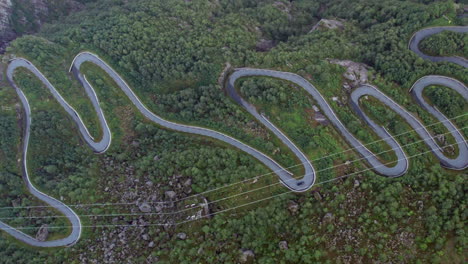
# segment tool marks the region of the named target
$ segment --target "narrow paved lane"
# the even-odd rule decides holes
[[[440,33],[444,31],[451,31],[461,33],[468,33],[468,27],[464,26],[446,26],[444,27],[432,27],[423,29],[415,32],[410,40],[409,45],[409,49],[416,53],[419,56],[424,59],[429,60],[433,62],[450,62],[455,63],[462,66],[466,68],[468,67],[468,61],[466,58],[454,56],[450,57],[443,57],[431,56],[424,53],[419,49],[419,43],[426,38],[432,35]]]
[[[97,141],[91,136],[76,110],[68,104],[56,89],[34,65],[25,59],[18,58],[10,61],[7,70],[7,77],[10,83],[15,89],[24,107],[25,119],[25,126],[23,140],[22,169],[28,189],[34,196],[58,210],[68,218],[72,227],[72,231],[66,238],[42,242],[11,227],[0,221],[0,228],[14,237],[32,246],[45,247],[70,246],[79,240],[82,228],[80,219],[74,211],[60,201],[43,193],[32,185],[27,168],[27,154],[30,134],[31,116],[31,111],[27,98],[13,80],[16,68],[25,68],[38,77],[51,92],[55,98],[75,122],[85,142],[97,153],[105,152],[111,144],[112,136],[104,114],[100,106],[99,100],[94,90],[80,70],[81,63],[90,62],[100,67],[112,78],[140,112],[147,118],[160,126],[176,131],[205,136],[225,142],[253,156],[278,175],[283,185],[296,192],[303,192],[312,187],[316,179],[315,170],[305,154],[279,129],[264,116],[258,113],[255,107],[244,100],[235,90],[235,82],[240,78],[252,76],[261,76],[279,78],[297,84],[306,90],[316,101],[320,108],[337,130],[346,140],[367,162],[377,173],[387,177],[397,177],[405,174],[409,166],[407,157],[401,147],[385,129],[374,122],[364,112],[359,105],[359,99],[366,95],[374,97],[404,118],[416,131],[440,161],[444,167],[458,170],[465,169],[468,165],[468,146],[461,132],[439,111],[424,100],[422,92],[426,86],[434,84],[446,86],[453,89],[468,100],[468,90],[464,84],[456,80],[442,76],[427,76],[422,78],[415,83],[410,91],[417,102],[446,126],[458,143],[459,155],[453,159],[445,157],[430,134],[418,119],[376,88],[369,85],[362,86],[354,90],[351,95],[351,106],[357,113],[376,132],[379,137],[392,147],[397,156],[398,161],[395,166],[390,167],[383,164],[358,140],[350,133],[337,117],[333,110],[317,89],[305,79],[296,74],[270,70],[246,68],[236,69],[228,79],[227,90],[231,97],[278,137],[297,157],[304,167],[305,173],[302,179],[295,179],[291,173],[265,154],[225,134],[205,128],[180,124],[162,119],[147,108],[128,85],[113,69],[97,56],[88,52],[82,52],[76,56],[71,65],[70,70],[83,86],[98,116],[103,133],[102,139]],[[449,61],[467,67],[465,59],[454,57],[432,57],[419,52],[418,43],[427,36],[451,29],[422,29],[414,35],[409,44],[410,48],[423,58],[433,61]],[[466,32],[467,27],[457,28],[457,32]]]

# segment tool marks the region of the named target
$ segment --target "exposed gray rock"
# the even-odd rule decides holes
[[[334,221],[334,215],[331,213],[326,213],[322,220],[323,223],[330,223]]]
[[[148,241],[149,239],[149,238],[148,234],[143,234],[142,237],[143,240]]]
[[[152,240],[148,245],[148,247],[152,248],[156,245],[155,244]]]
[[[176,198],[177,195],[176,192],[172,191],[167,191],[166,190],[165,195],[168,199],[172,199]]]
[[[299,205],[295,202],[293,201],[289,201],[288,204],[288,209],[293,215],[297,213],[299,209]]]
[[[186,180],[183,184],[185,187],[190,187],[192,185],[192,181],[190,178]]]
[[[349,91],[350,89],[355,88],[363,84],[368,84],[368,66],[362,63],[359,63],[348,60],[328,59],[329,63],[336,64],[341,66],[346,67],[346,72],[342,75],[347,81],[343,86],[344,89]]]
[[[315,199],[319,201],[323,200],[322,199],[322,197],[320,193],[321,192],[316,191],[313,193]]]
[[[17,207],[21,205],[21,199],[17,198],[19,199],[16,199],[12,200],[12,205],[13,207]]]
[[[43,224],[39,229],[36,235],[36,239],[40,241],[46,241],[48,237],[49,232],[48,230],[48,226],[47,224]]]
[[[333,29],[343,29],[344,27],[343,23],[337,20],[327,19],[322,19],[317,23],[315,24],[309,32],[310,33],[320,28]]]
[[[211,217],[210,214],[209,204],[208,200],[204,197],[202,197],[203,201],[202,205],[201,203],[200,205],[203,210],[203,216],[210,218]]]
[[[177,238],[181,240],[185,240],[187,237],[186,233],[180,232],[182,233],[178,233],[177,236]]]
[[[355,180],[354,183],[354,187],[359,187],[360,186],[360,182],[357,180]]]
[[[279,244],[279,248],[282,250],[286,250],[288,249],[288,245],[287,241],[280,241]]]
[[[314,113],[313,117],[319,124],[324,125],[328,125],[329,123],[328,119],[322,114],[318,112]]]
[[[255,256],[254,252],[251,250],[242,250],[241,253],[241,255],[239,259],[240,263],[246,263],[246,262],[250,260],[248,259],[253,259]]]
[[[155,207],[155,211],[159,213],[160,212],[163,210],[163,205],[159,203],[157,203]]]
[[[270,50],[271,49],[275,46],[275,43],[271,40],[261,39],[256,45],[256,50],[261,52],[265,52]]]
[[[151,206],[147,203],[142,203],[139,207],[140,211],[146,213],[152,212],[151,211]]]
[[[446,141],[446,137],[442,134],[438,134],[440,135],[436,135],[435,137],[437,140],[438,141],[443,145],[445,145]]]
[[[225,67],[221,73],[218,79],[218,83],[222,88],[224,85],[224,81],[225,83],[226,78],[231,71],[232,71],[232,67],[230,63],[228,62],[226,62]]]

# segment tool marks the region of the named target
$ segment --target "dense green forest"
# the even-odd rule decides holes
[[[81,69],[96,90],[112,132],[113,144],[105,154],[95,155],[81,139],[75,125],[47,90],[28,71],[20,71],[15,78],[28,97],[33,109],[32,132],[28,160],[32,179],[38,188],[70,205],[84,204],[73,208],[81,217],[85,227],[80,241],[74,247],[44,250],[27,247],[2,232],[0,236],[0,263],[113,263],[236,263],[246,261],[252,263],[462,263],[467,257],[466,212],[466,171],[455,172],[443,169],[418,136],[398,115],[370,98],[361,102],[369,116],[386,127],[404,148],[410,160],[410,169],[405,176],[392,179],[381,177],[372,172],[328,122],[318,122],[314,100],[293,84],[271,78],[245,78],[238,81],[235,88],[283,131],[304,151],[318,172],[316,186],[303,194],[292,194],[278,182],[278,178],[252,157],[217,141],[162,129],[144,118],[104,72],[94,65],[84,64]],[[394,153],[382,142],[374,143],[378,138],[353,111],[348,103],[350,89],[344,76],[346,68],[333,63],[330,59],[347,60],[365,64],[368,81],[420,118],[434,135],[442,135],[448,156],[457,151],[446,147],[452,142],[447,129],[414,102],[407,91],[417,79],[428,74],[446,75],[468,83],[467,69],[455,64],[426,62],[408,49],[408,42],[413,32],[428,26],[463,24],[467,21],[456,17],[459,5],[451,1],[342,0],[292,1],[220,0],[166,1],[144,0],[96,0],[87,2],[83,10],[44,26],[38,34],[21,37],[12,43],[2,61],[15,56],[26,57],[39,68],[83,118],[91,133],[99,139],[101,129],[84,90],[67,70],[74,56],[83,49],[95,52],[120,73],[148,107],[164,119],[210,128],[230,135],[260,150],[300,175],[301,169],[296,159],[278,139],[225,94],[223,82],[218,80],[225,66],[267,68],[298,73],[317,87],[349,130],[383,160],[390,163],[395,161]],[[0,220],[16,227],[31,227],[24,232],[34,235],[44,223],[57,228],[50,230],[49,240],[62,237],[68,232],[66,221],[55,211],[35,208],[15,208],[41,205],[24,187],[18,161],[22,129],[21,106],[12,89],[4,79],[0,84]],[[443,87],[429,87],[424,95],[468,135],[467,105],[461,96]],[[422,41],[422,49],[434,55],[466,55],[466,35],[442,33]],[[172,227],[157,225],[185,220],[198,212],[192,209],[176,214],[192,203],[201,203],[207,198],[212,217]],[[340,21],[342,27],[310,29],[323,18]],[[148,203],[154,212],[167,212],[173,215],[141,215],[139,204]],[[109,207],[91,204],[118,203]],[[158,201],[166,201],[162,209]],[[183,203],[172,201],[187,198]],[[341,176],[345,178],[327,182]]]
[[[454,56],[468,57],[468,47],[464,44],[468,42],[468,38],[465,34],[452,32],[442,32],[442,33],[432,36],[422,41],[420,45],[421,48],[425,53],[436,56]]]

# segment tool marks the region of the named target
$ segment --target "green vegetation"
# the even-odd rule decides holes
[[[370,98],[361,102],[371,117],[388,128],[411,158],[409,172],[401,178],[389,179],[375,175],[358,156],[331,126],[318,123],[314,118],[313,99],[290,83],[269,78],[244,78],[235,87],[304,151],[318,170],[317,186],[303,194],[280,194],[287,191],[273,174],[256,177],[270,172],[253,158],[220,142],[163,129],[145,119],[105,73],[94,65],[84,64],[81,69],[96,90],[113,135],[112,147],[104,154],[96,155],[85,145],[73,123],[36,78],[24,70],[14,76],[33,106],[33,124],[28,161],[32,180],[41,190],[70,204],[117,203],[122,205],[102,206],[85,205],[75,208],[85,226],[104,225],[130,225],[134,226],[86,227],[79,243],[71,248],[40,250],[26,247],[2,232],[0,242],[0,259],[6,263],[107,262],[151,262],[158,258],[162,263],[237,263],[242,250],[253,250],[257,263],[306,263],[361,262],[462,263],[466,256],[466,171],[456,172],[444,170],[413,130],[394,113]],[[331,58],[366,63],[369,68],[369,81],[428,125],[438,122],[412,100],[407,90],[417,79],[428,74],[451,76],[467,84],[466,69],[450,63],[433,63],[423,60],[407,49],[407,43],[413,32],[430,25],[445,23],[443,15],[453,19],[455,12],[453,1],[397,1],[393,0],[325,1],[222,0],[210,1],[101,0],[86,5],[85,9],[44,27],[38,35],[22,37],[13,42],[7,53],[26,57],[39,68],[70,104],[75,107],[94,136],[99,137],[101,129],[85,91],[67,71],[74,56],[83,49],[95,52],[121,74],[151,111],[169,120],[206,127],[228,134],[266,153],[286,167],[293,166],[297,161],[279,140],[226,95],[217,80],[227,61],[234,67],[270,68],[298,73],[316,86],[346,126],[363,142],[369,144],[377,139],[370,129],[354,113],[347,102],[349,94],[343,87],[345,69],[326,60]],[[0,91],[0,105],[10,106],[11,110],[0,109],[0,207],[42,205],[26,193],[17,162],[21,133],[14,91],[3,81]],[[174,190],[180,198],[241,181],[246,182],[203,194],[210,201],[237,196],[210,204],[212,213],[223,212],[209,219],[190,222],[171,229],[156,225],[171,220],[179,222],[196,213],[195,209],[168,216],[155,215],[139,216],[140,210],[134,203],[148,201],[155,211],[156,201],[168,200],[164,191]],[[425,94],[446,116],[455,117],[466,113],[466,102],[458,95],[431,86]],[[60,227],[50,236],[57,237],[66,234],[64,218],[4,220],[11,225],[38,227],[45,223]],[[0,210],[0,218],[22,216],[54,216],[53,210]],[[342,19],[344,28],[309,31],[320,18]],[[203,201],[196,196],[162,211],[174,212]],[[379,143],[368,146],[375,154],[387,150],[388,146]],[[432,125],[429,130],[435,134],[448,133],[447,128]],[[263,40],[269,41],[272,49],[259,51],[258,44]],[[353,175],[348,178],[327,183],[320,182],[344,175]],[[379,158],[392,162],[393,153],[383,153]],[[288,250],[278,248],[279,241],[288,241]],[[454,121],[461,128],[467,123],[465,118]],[[128,214],[124,216],[88,216],[101,214]],[[179,232],[187,233],[187,239],[176,238]],[[136,227],[142,221],[149,226]]]
[[[54,21],[61,17],[68,15],[72,11],[79,8],[80,4],[82,4],[95,1],[96,0],[44,0],[40,1],[26,0],[11,0],[12,5],[11,18],[11,25],[14,32],[20,35],[35,32],[39,29],[42,23]]]
[[[447,31],[436,35],[431,36],[424,40],[420,43],[420,47],[422,51],[430,55],[437,56],[455,56],[468,57],[468,46],[465,45],[468,41],[468,37],[466,34]]]

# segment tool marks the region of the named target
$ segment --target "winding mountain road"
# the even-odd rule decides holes
[[[429,60],[433,62],[450,62],[455,63],[462,66],[466,68],[468,67],[468,60],[465,58],[456,56],[448,57],[443,57],[431,56],[424,53],[419,49],[419,43],[426,38],[432,35],[440,33],[444,31],[450,31],[460,33],[468,33],[468,26],[445,26],[443,27],[431,27],[420,30],[414,33],[409,42],[409,49],[416,53],[419,56],[424,59]]]
[[[358,140],[351,134],[338,118],[328,103],[313,85],[297,74],[263,69],[241,68],[235,70],[228,80],[226,88],[230,97],[239,104],[271,131],[295,154],[305,168],[305,173],[302,179],[295,179],[291,173],[265,154],[225,134],[209,129],[175,123],[163,119],[152,112],[144,105],[125,81],[107,64],[96,55],[89,52],[81,52],[74,58],[70,70],[83,86],[98,116],[103,132],[102,140],[97,141],[92,137],[76,110],[68,104],[56,89],[38,69],[26,59],[19,58],[10,60],[7,71],[7,77],[10,83],[15,89],[23,105],[25,114],[25,126],[23,138],[22,169],[28,189],[34,196],[53,207],[65,215],[71,223],[72,231],[66,238],[49,241],[40,241],[0,221],[0,228],[14,237],[32,246],[45,247],[71,246],[77,242],[81,235],[82,228],[79,216],[70,208],[56,199],[45,194],[37,189],[31,182],[27,167],[27,154],[30,134],[31,118],[31,110],[27,98],[14,81],[13,77],[17,68],[25,68],[38,77],[51,92],[55,98],[76,123],[81,134],[86,143],[97,153],[105,152],[111,144],[112,136],[104,114],[100,106],[99,100],[94,90],[84,75],[80,74],[80,66],[85,62],[90,62],[101,68],[113,79],[134,105],[146,118],[163,127],[176,131],[205,136],[225,142],[253,156],[278,175],[282,183],[288,188],[296,192],[303,192],[312,187],[316,178],[315,170],[305,154],[279,129],[264,116],[258,113],[255,107],[243,99],[235,90],[235,82],[240,78],[252,76],[262,76],[278,78],[297,84],[306,90],[316,101],[323,112],[341,135],[345,138],[348,143],[360,153],[371,167],[379,174],[388,177],[397,177],[406,173],[409,163],[405,153],[401,147],[385,129],[370,119],[359,106],[359,99],[363,96],[370,96],[374,97],[400,115],[413,127],[436,156],[444,167],[457,170],[465,169],[468,165],[468,146],[460,132],[444,115],[424,100],[421,92],[429,85],[436,84],[446,86],[456,91],[468,101],[468,90],[464,84],[456,80],[442,76],[427,76],[422,78],[415,83],[410,91],[417,102],[445,125],[452,134],[458,144],[459,155],[453,159],[444,156],[437,144],[421,122],[415,116],[408,112],[390,98],[371,85],[364,85],[352,91],[350,103],[352,107],[382,139],[390,145],[399,160],[395,166],[389,167],[383,164]],[[415,33],[410,42],[410,48],[423,58],[435,61],[447,61],[457,63],[467,68],[466,61],[451,57],[433,57],[422,54],[418,48],[418,43],[427,36],[441,32],[446,29],[434,28],[432,30],[424,29]],[[457,31],[466,32],[468,27],[456,27]]]

